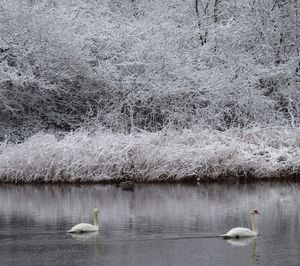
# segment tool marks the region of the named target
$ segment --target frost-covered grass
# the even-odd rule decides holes
[[[129,135],[112,133],[107,131],[99,130],[93,133],[86,131],[79,131],[57,139],[56,135],[40,133],[19,144],[0,143],[0,181],[9,182],[85,182],[112,181],[125,178],[140,181],[175,181],[191,179],[213,180],[239,178],[251,178],[255,179],[266,178],[275,179],[295,176],[299,175],[300,155],[300,129],[271,128],[267,129],[253,128],[242,130],[236,129],[223,132],[217,131],[207,131],[195,132],[187,130],[180,131],[168,131],[152,133],[143,132]]]

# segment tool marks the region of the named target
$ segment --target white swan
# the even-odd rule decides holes
[[[68,231],[66,232],[71,233],[81,233],[90,232],[94,232],[99,230],[99,225],[98,216],[99,210],[96,208],[95,207],[93,211],[94,215],[94,223],[93,225],[88,223],[81,223],[74,226]]]
[[[256,209],[251,209],[250,214],[251,220],[252,230],[248,229],[249,228],[237,227],[232,229],[225,234],[221,235],[224,238],[236,238],[249,237],[253,237],[258,236],[258,233],[256,223],[256,219],[255,215],[258,214],[260,214],[258,210]]]

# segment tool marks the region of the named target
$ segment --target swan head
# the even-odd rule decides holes
[[[252,214],[250,215],[256,215],[261,213],[256,209],[251,209],[250,213]]]
[[[100,212],[98,209],[99,208],[94,208],[94,213],[96,213],[96,214]]]

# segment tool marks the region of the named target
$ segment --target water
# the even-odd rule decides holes
[[[111,185],[14,185],[0,184],[0,265],[76,265],[151,266],[168,265],[172,266],[215,265],[300,265],[300,184],[283,184],[257,183],[248,185],[219,184],[197,185],[171,184],[153,185],[136,185],[134,192],[123,191]],[[258,208],[261,214],[258,218],[258,227],[260,235],[257,239],[225,240],[217,236],[236,226],[249,226],[249,210],[254,207]],[[65,232],[78,222],[92,222],[92,210],[95,206],[99,208],[101,228],[99,233],[73,236]]]

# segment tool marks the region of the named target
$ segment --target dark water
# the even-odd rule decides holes
[[[268,184],[237,185],[212,184],[206,185],[138,185],[133,192],[122,191],[110,185],[44,185],[38,186],[0,184],[0,265],[76,265],[151,266],[168,265],[173,266],[192,265],[300,265],[300,184]],[[258,228],[261,235],[256,239],[228,241],[215,237],[236,226],[249,226],[249,210],[254,207],[258,208],[262,214],[258,217]],[[99,233],[75,236],[65,233],[69,228],[78,222],[92,222],[92,211],[94,207],[99,207],[101,228]]]

